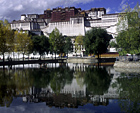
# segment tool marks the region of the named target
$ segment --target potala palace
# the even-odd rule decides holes
[[[86,31],[90,30],[93,27],[100,27],[106,29],[108,33],[112,35],[114,38],[117,34],[116,28],[117,26],[118,18],[118,14],[106,14],[106,9],[104,8],[92,8],[89,10],[81,10],[81,8],[69,7],[65,7],[67,8],[57,8],[51,9],[53,10],[48,9],[44,11],[44,14],[23,14],[21,15],[21,19],[17,21],[13,20],[11,23],[11,27],[12,29],[21,30],[25,30],[30,31],[36,34],[41,34],[41,31],[44,35],[48,36],[52,31],[55,27],[64,35],[68,36],[72,36],[85,35]]]
[[[62,33],[62,35],[74,37],[80,35],[84,36],[87,31],[94,27],[100,27],[107,30],[108,34],[112,35],[114,39],[114,37],[117,35],[117,29],[116,31],[118,20],[119,15],[118,13],[114,14],[106,14],[106,9],[104,8],[92,8],[89,10],[81,10],[81,8],[69,7],[65,7],[67,8],[57,8],[51,9],[53,10],[48,9],[44,11],[44,14],[23,14],[21,15],[21,19],[17,21],[13,20],[11,23],[11,29],[27,31],[29,31],[38,35],[42,35],[42,34],[48,37],[51,32],[56,28]]]

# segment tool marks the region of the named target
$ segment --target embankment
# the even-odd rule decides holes
[[[114,66],[114,67],[119,68],[140,68],[140,62],[138,61],[115,61]]]

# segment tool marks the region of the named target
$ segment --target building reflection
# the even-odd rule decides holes
[[[50,86],[49,86],[45,88],[41,88],[39,89],[34,87],[30,88],[29,95],[25,95],[23,98],[23,101],[26,102],[46,102],[46,106],[47,105],[50,107],[54,106],[56,107],[65,108],[63,107],[77,108],[78,106],[82,106],[86,104],[87,102],[86,91],[86,87],[84,84],[81,88],[81,86],[77,84],[76,78],[72,78],[74,79],[72,80],[71,84],[66,84],[62,90],[58,94],[54,93],[54,92]]]
[[[52,107],[57,107],[62,108],[66,107],[73,108],[77,108],[78,106],[82,106],[87,104],[89,103],[94,105],[92,106],[97,106],[101,105],[106,106],[109,104],[109,100],[112,99],[120,99],[120,94],[125,91],[128,95],[129,92],[122,87],[120,87],[123,82],[121,83],[117,80],[121,79],[121,73],[114,70],[113,67],[109,66],[105,68],[101,66],[99,70],[96,66],[91,64],[90,65],[86,64],[78,64],[74,63],[76,64],[68,64],[62,65],[58,64],[54,65],[50,64],[47,65],[47,69],[39,69],[39,66],[35,65],[30,65],[30,68],[26,68],[26,64],[24,70],[20,67],[20,68],[15,66],[14,70],[10,70],[6,71],[4,77],[1,73],[0,80],[1,80],[0,87],[6,86],[4,87],[8,88],[6,89],[1,93],[0,94],[2,94],[9,91],[14,92],[11,96],[18,97],[22,97],[23,102],[30,103],[34,103],[45,102],[47,106]],[[56,91],[54,90],[58,88],[55,86],[60,86],[60,90]],[[125,99],[126,97],[122,95],[121,95],[121,99]],[[52,84],[57,83],[56,85],[52,87]],[[51,68],[54,67],[56,68]],[[98,83],[97,85],[95,84]],[[12,88],[14,89],[9,89]]]
[[[82,77],[80,78],[77,79],[78,74],[77,76],[76,71],[74,74],[74,78],[73,78],[71,83],[69,84],[65,84],[65,86],[61,89],[59,93],[55,93],[51,87],[50,85],[44,88],[39,88],[33,87],[29,89],[29,94],[24,96],[23,99],[24,102],[46,102],[46,105],[50,107],[54,107],[65,108],[63,107],[77,108],[78,106],[82,106],[88,104],[86,103],[90,103],[94,105],[95,106],[104,105],[102,106],[107,106],[109,103],[109,99],[118,99],[119,97],[118,87],[113,88],[113,84],[117,82],[116,79],[119,77],[120,73],[114,71],[114,69],[109,67],[109,68],[106,69],[109,74],[110,78],[111,76],[111,81],[108,90],[102,95],[98,94],[100,95],[91,94],[87,91],[87,87],[86,84],[82,83],[84,82],[84,78]],[[78,69],[77,71],[86,71],[86,68],[89,66],[82,64],[83,65],[78,65],[74,64],[74,66],[70,68],[72,69],[73,67],[75,70],[75,72],[77,68]],[[80,83],[79,85],[78,81],[80,79]],[[81,69],[83,70],[78,70]]]

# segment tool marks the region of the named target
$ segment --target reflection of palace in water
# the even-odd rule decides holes
[[[73,98],[74,97],[86,97],[86,86],[85,85],[81,86],[77,83],[76,78],[73,79],[71,84],[66,84],[62,90],[61,89],[60,93],[69,94],[71,94]]]
[[[62,107],[75,107],[73,108],[80,106],[78,105],[83,105],[87,103],[86,92],[86,87],[85,85],[81,86],[77,84],[76,78],[73,79],[71,84],[66,84],[63,89],[62,88],[59,94],[55,94],[51,88],[50,86],[49,86],[45,88],[38,89],[34,87],[30,88],[29,95],[24,96],[23,99],[24,102],[47,102],[45,103],[49,106]]]
[[[66,107],[73,107],[75,108],[81,105],[84,105],[88,103],[92,103],[94,106],[103,105],[105,106],[109,104],[109,99],[117,99],[119,98],[119,94],[118,87],[120,86],[113,87],[113,84],[117,82],[116,80],[120,75],[120,73],[114,71],[114,69],[110,67],[108,67],[107,70],[109,74],[110,77],[111,75],[111,82],[109,87],[107,91],[107,92],[102,95],[93,95],[88,93],[86,87],[86,85],[82,82],[84,81],[83,78],[77,78],[75,74],[74,77],[71,83],[70,84],[66,84],[60,91],[60,93],[56,93],[52,90],[51,86],[49,86],[45,88],[37,88],[33,87],[28,90],[30,90],[28,95],[24,96],[23,99],[24,102],[46,102],[46,105],[50,106],[61,107],[61,108]],[[80,69],[79,71],[85,71],[85,69],[87,66],[88,65],[80,64],[74,64],[69,66],[70,68],[75,70]],[[80,82],[77,81],[80,79]]]

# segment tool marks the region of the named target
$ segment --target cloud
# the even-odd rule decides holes
[[[122,0],[119,7],[119,10],[121,10],[125,9],[126,5],[126,3],[130,0]]]
[[[16,11],[20,11],[24,10],[23,6],[21,4],[17,6],[12,10]]]
[[[112,10],[109,8],[108,8],[106,9],[106,13],[108,13]]]
[[[84,4],[88,3],[92,1],[95,1],[93,0],[52,0],[54,1],[50,0],[0,0],[0,8],[1,6],[0,15],[0,19],[11,19],[8,21],[12,21],[14,18],[15,20],[19,19],[21,14],[37,13],[38,14],[45,12],[43,11],[49,8],[51,9],[53,8],[60,7],[75,6],[80,3]]]
[[[131,2],[131,4],[134,4],[134,2]]]
[[[115,11],[115,13],[121,13],[119,11]]]
[[[127,0],[122,0],[121,4],[119,5],[122,6],[123,6]]]

